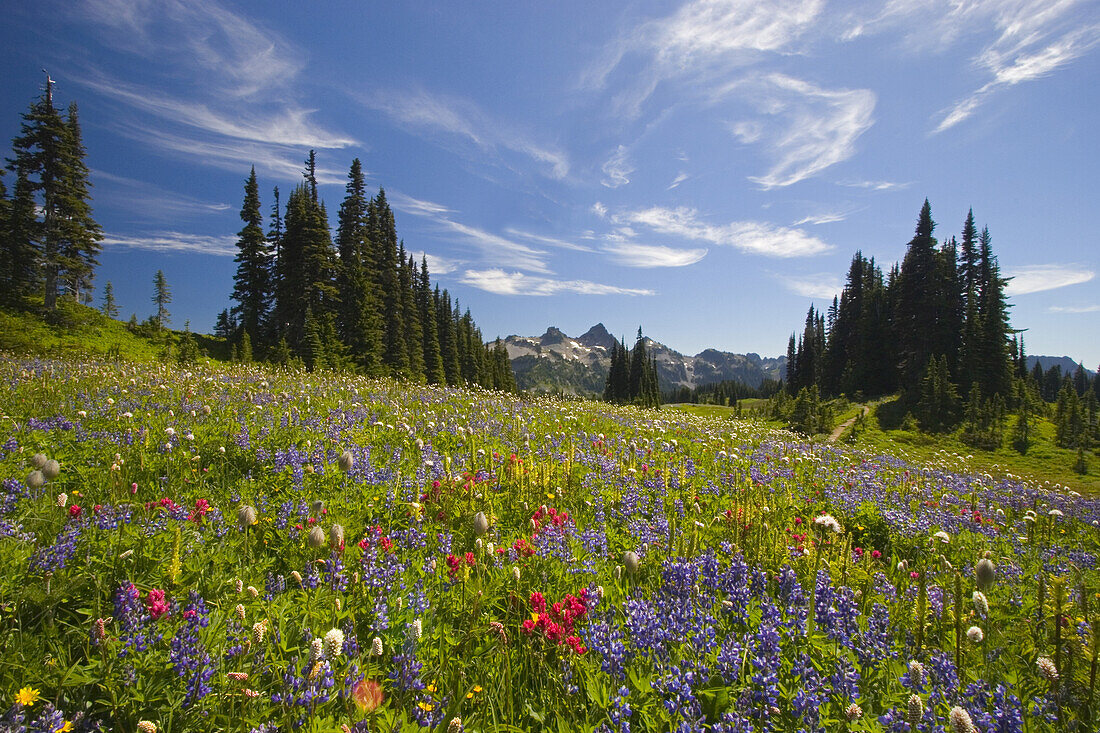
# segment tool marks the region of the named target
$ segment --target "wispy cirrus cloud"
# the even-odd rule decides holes
[[[660,245],[650,245],[640,244],[628,241],[607,244],[603,249],[618,262],[629,267],[646,268],[673,267],[683,267],[696,263],[705,257],[708,252],[706,248],[682,249]]]
[[[1077,306],[1052,306],[1047,310],[1052,313],[1082,314],[1100,312],[1100,304],[1093,304],[1095,305]]]
[[[776,160],[766,174],[748,179],[767,189],[793,185],[853,156],[858,138],[874,124],[873,113],[876,103],[876,95],[868,89],[826,89],[811,83],[785,75],[773,73],[754,78],[739,80],[714,93],[716,98],[734,94],[745,95],[769,121],[745,120],[731,125],[731,131],[743,143],[762,143]],[[780,125],[773,124],[775,119],[782,120]]]
[[[866,180],[849,180],[845,181],[838,181],[837,184],[846,187],[867,189],[874,191],[887,191],[904,189],[912,184],[909,182],[902,182]]]
[[[118,205],[125,205],[140,219],[157,219],[169,217],[190,217],[214,214],[230,211],[234,208],[231,204],[204,201],[188,195],[166,190],[157,185],[97,169],[91,171],[91,179],[96,188],[96,202],[114,202]]]
[[[804,297],[820,299],[830,299],[839,294],[843,288],[840,280],[835,274],[820,273],[800,276],[782,275],[776,276],[788,289],[797,294]]]
[[[464,284],[489,292],[502,295],[545,296],[564,294],[589,295],[654,295],[654,290],[626,288],[583,280],[561,280],[550,278],[533,276],[517,271],[510,272],[497,268],[482,270],[466,270],[460,281]]]
[[[843,21],[848,27],[840,36],[845,40],[891,30],[900,30],[905,44],[916,50],[945,49],[965,43],[967,48],[976,48],[971,63],[986,82],[936,115],[937,122],[931,134],[943,132],[971,117],[994,93],[1021,83],[1046,77],[1092,51],[1100,41],[1100,10],[1096,4],[1079,0],[970,0],[892,0],[886,3],[867,5],[874,11],[867,13],[861,8],[847,13]]]
[[[549,254],[544,250],[538,249],[480,228],[457,221],[455,217],[456,212],[449,208],[434,202],[414,198],[398,192],[389,192],[388,196],[395,209],[428,219],[438,226],[441,231],[459,235],[467,244],[471,245],[480,252],[484,261],[491,262],[507,261],[510,265],[530,272],[545,273],[551,272],[546,263]]]
[[[341,149],[359,144],[353,137],[327,129],[313,119],[314,111],[296,103],[306,55],[281,35],[213,0],[90,0],[76,9],[76,17],[98,30],[102,40],[116,51],[140,58],[141,74],[127,74],[125,78],[101,68],[89,67],[71,79],[118,104],[123,110],[113,123],[120,132],[163,153],[222,168],[244,170],[254,162],[262,173],[300,179],[305,149]],[[343,178],[323,169],[317,179],[323,183],[342,182]]]
[[[568,155],[552,146],[538,143],[528,136],[491,117],[479,106],[469,100],[447,95],[429,93],[421,88],[397,90],[373,90],[369,93],[355,95],[358,101],[367,108],[382,112],[399,124],[432,134],[453,138],[474,144],[480,156],[487,152],[500,154],[501,150],[519,154],[537,163],[542,174],[553,179],[563,179],[568,175],[570,167]]]
[[[610,188],[617,188],[631,182],[629,177],[635,169],[628,159],[628,151],[625,146],[619,145],[615,153],[603,164],[602,168],[605,178],[601,180],[601,184]]]
[[[795,227],[808,224],[813,225],[819,225],[844,221],[847,217],[846,213],[838,211],[828,211],[815,214],[808,215],[793,223]]]
[[[788,52],[795,41],[815,23],[824,6],[824,0],[780,0],[763,4],[754,0],[691,0],[669,16],[645,21],[628,29],[606,47],[600,58],[586,70],[581,80],[582,86],[592,89],[605,88],[617,69],[631,63],[627,84],[613,96],[617,114],[634,117],[662,82],[671,81],[707,84],[716,79],[727,78],[732,70],[746,67],[767,55]],[[640,60],[640,70],[633,64]]]
[[[511,236],[522,238],[542,245],[580,252],[595,252],[592,248],[558,238],[535,234],[514,228],[505,228],[505,233]]]
[[[644,226],[658,233],[680,237],[687,240],[706,242],[718,246],[727,246],[749,253],[784,258],[814,255],[829,251],[832,247],[820,239],[796,228],[790,228],[758,221],[737,221],[722,225],[709,224],[701,220],[696,210],[684,207],[677,208],[651,207],[646,209],[627,211],[615,214],[612,220],[623,223]]]
[[[421,262],[422,258],[426,259],[430,275],[438,275],[449,274],[455,271],[464,264],[462,261],[429,253],[423,250],[409,253],[417,263]]]
[[[674,179],[666,189],[667,190],[672,190],[678,187],[685,181],[689,179],[689,175],[685,172],[681,171]]]
[[[237,254],[236,235],[201,235],[172,231],[158,231],[131,235],[119,235],[107,233],[101,243],[106,247],[119,247],[169,253],[178,253],[201,254],[216,256],[233,256]]]
[[[1079,265],[1065,264],[1045,264],[1016,267],[1006,272],[1006,276],[1011,278],[1006,287],[1006,294],[1014,296],[1046,291],[1091,281],[1095,276],[1095,272]]]

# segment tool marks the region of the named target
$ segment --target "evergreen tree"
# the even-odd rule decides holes
[[[34,190],[25,170],[17,168],[13,196],[7,208],[6,224],[3,231],[3,266],[0,282],[0,298],[13,303],[39,289],[42,283],[40,271],[41,254],[42,225],[37,219],[37,206],[34,196]]]
[[[438,333],[446,383],[451,386],[457,386],[461,380],[461,364],[459,360],[457,327],[452,315],[451,303],[449,293],[444,289],[441,293],[437,285],[435,292],[435,297]]]
[[[921,373],[930,358],[942,354],[936,351],[939,326],[937,320],[938,304],[936,300],[942,291],[938,284],[939,266],[935,249],[936,241],[932,235],[935,224],[932,220],[929,203],[926,198],[919,215],[915,235],[909,244],[900,269],[894,327],[898,340],[902,388],[912,395],[921,394],[922,384]]]
[[[370,203],[368,214],[371,239],[376,256],[376,270],[381,300],[383,330],[382,362],[389,373],[398,376],[407,376],[409,371],[408,351],[403,320],[403,298],[399,273],[398,244],[392,211],[386,199],[384,189],[380,188],[378,193]]]
[[[213,333],[214,336],[228,340],[232,339],[236,329],[236,323],[228,309],[223,309],[219,314],[216,321]]]
[[[112,282],[108,281],[105,285],[103,296],[103,302],[101,308],[101,312],[109,318],[117,318],[118,314],[118,307],[114,295]]]
[[[346,195],[338,215],[338,227],[336,240],[340,263],[337,281],[340,304],[339,335],[350,350],[353,360],[363,372],[373,375],[381,373],[382,351],[382,322],[379,316],[380,298],[376,279],[373,274],[374,249],[370,237],[368,217],[369,202],[367,198],[360,160],[356,157],[352,162],[346,187]]]
[[[35,267],[41,262],[44,272],[44,305],[51,311],[64,284],[79,302],[81,292],[90,285],[102,236],[101,230],[90,214],[88,173],[76,107],[71,104],[66,121],[53,104],[53,81],[48,77],[43,97],[33,103],[23,117],[20,134],[13,140],[13,164],[18,176],[10,228],[14,231],[5,258],[5,279],[19,293],[30,289],[25,279],[29,272],[28,265]],[[27,262],[32,253],[36,255],[33,261]]]
[[[409,378],[418,382],[425,382],[425,360],[423,348],[424,335],[420,319],[420,310],[417,299],[419,272],[414,259],[406,254],[403,242],[400,242],[398,253],[399,267],[398,277],[401,295],[402,322],[407,354],[407,373]]]
[[[920,399],[918,405],[920,428],[933,433],[945,432],[954,427],[958,418],[958,397],[956,388],[951,380],[945,356],[930,357],[921,382]]]
[[[166,306],[172,302],[172,296],[163,271],[158,269],[154,279],[154,293],[152,300],[156,307],[156,312],[154,320],[158,329],[164,329],[170,321],[170,314]]]
[[[985,392],[992,395],[1011,396],[1011,369],[1008,351],[1009,318],[1007,301],[1004,290],[1008,280],[1001,277],[997,260],[992,254],[991,241],[988,228],[983,228],[979,238],[979,271],[978,286],[979,308],[979,345],[976,351],[978,376]]]
[[[239,361],[245,363],[249,363],[253,361],[253,354],[251,338],[248,330],[241,330],[240,343],[237,353]],[[277,362],[281,364],[286,362]],[[283,344],[285,347],[285,340]]]
[[[238,235],[236,262],[237,266],[232,297],[238,304],[234,311],[239,315],[240,327],[257,338],[261,335],[269,313],[271,293],[271,278],[273,254],[262,228],[261,206],[255,169],[253,166],[245,185],[245,194],[240,216],[245,225]]]
[[[630,400],[640,403],[642,398],[644,377],[648,362],[642,330],[639,326],[635,343],[631,355],[629,373],[629,390]]]
[[[426,254],[422,258],[418,283],[419,289],[417,296],[419,304],[423,336],[423,349],[426,381],[430,384],[443,384],[447,382],[441,348],[439,331],[437,323],[435,300],[432,296]],[[511,379],[512,385],[510,391],[515,391],[514,374]],[[509,361],[508,373],[512,372]]]

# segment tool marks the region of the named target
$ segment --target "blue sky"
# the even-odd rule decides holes
[[[274,185],[286,193],[297,183],[309,148],[316,148],[327,209],[335,217],[351,160],[360,157],[372,188],[385,186],[407,249],[428,254],[432,277],[472,310],[486,337],[539,334],[551,323],[576,336],[598,321],[629,339],[637,329],[687,354],[709,347],[779,356],[811,303],[827,306],[857,248],[886,266],[902,257],[924,197],[931,202],[937,237],[958,236],[969,207],[989,231],[1011,294],[1013,326],[1024,329],[1029,353],[1072,356],[1094,369],[1100,361],[1100,250],[1098,246],[1100,3],[1070,0],[892,0],[881,4],[815,0],[592,3],[226,2],[215,0],[108,0],[23,3],[7,0],[0,35],[0,136],[9,141],[49,69],[61,102],[78,101],[92,172],[95,214],[107,233],[97,285],[112,281],[124,317],[150,315],[153,274],[163,268],[173,291],[173,324],[207,332],[229,301],[244,179],[255,164],[267,215]]]

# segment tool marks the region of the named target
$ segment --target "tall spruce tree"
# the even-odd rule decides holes
[[[420,319],[420,310],[417,299],[419,272],[414,258],[406,255],[403,240],[399,245],[398,257],[399,263],[399,283],[401,291],[402,322],[406,347],[409,379],[419,382],[425,382],[425,360],[423,346],[423,331]]]
[[[117,318],[119,310],[114,295],[113,284],[108,280],[104,288],[101,312],[106,316],[110,318]]]
[[[172,294],[163,271],[158,269],[154,278],[154,293],[152,300],[156,307],[156,312],[154,319],[156,324],[159,329],[163,329],[170,323],[170,314],[168,310],[167,305],[172,302]]]
[[[25,258],[35,252],[44,272],[44,306],[52,311],[64,286],[79,300],[82,291],[90,286],[103,234],[91,214],[88,174],[76,106],[70,105],[67,121],[55,108],[53,98],[53,82],[48,75],[44,94],[24,113],[20,134],[12,141],[13,158],[11,162],[17,173],[16,200],[13,204],[13,228],[18,229],[12,247],[16,254],[13,267],[5,274],[17,292],[27,290]]]
[[[979,236],[979,276],[978,289],[979,305],[978,314],[980,326],[978,347],[976,351],[978,376],[985,394],[1011,397],[1011,369],[1008,352],[1009,317],[1007,300],[1004,291],[1008,281],[1001,277],[998,263],[992,253],[991,236],[984,226]]]
[[[936,252],[936,241],[932,235],[935,225],[931,215],[930,204],[926,198],[919,215],[915,235],[910,242],[902,263],[897,283],[897,300],[894,329],[898,339],[898,355],[900,359],[901,385],[912,399],[921,394],[922,374],[930,358],[941,355],[936,351],[938,330],[937,315],[939,307],[936,301],[943,289],[939,286],[939,269]]]
[[[232,297],[238,304],[235,310],[241,328],[249,333],[254,343],[260,339],[263,333],[270,308],[271,290],[271,277],[273,256],[269,241],[265,236],[262,226],[261,203],[254,165],[246,182],[244,199],[240,215],[245,227],[238,234],[236,262],[237,266]]]
[[[370,202],[368,214],[371,240],[376,257],[376,274],[381,298],[382,320],[382,362],[388,373],[397,376],[408,376],[408,351],[403,320],[403,300],[399,272],[398,243],[392,210],[387,202],[384,189],[380,188],[378,193]]]
[[[435,303],[431,290],[426,253],[422,258],[420,271],[418,298],[423,336],[423,347],[426,381],[430,384],[445,384],[447,380],[444,365],[437,322]],[[513,376],[513,388],[514,392],[514,374]],[[511,368],[509,363],[509,373]]]
[[[340,264],[337,281],[340,304],[339,335],[348,347],[352,359],[363,372],[373,375],[381,374],[382,364],[382,322],[379,312],[381,300],[373,271],[374,249],[370,236],[368,216],[369,202],[360,160],[356,158],[352,162],[346,187],[346,195],[339,212],[336,241]]]

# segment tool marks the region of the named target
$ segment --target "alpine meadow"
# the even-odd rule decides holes
[[[0,733],[356,733],[575,731],[590,733],[1085,733],[1100,729],[1100,262],[1091,213],[1098,193],[1100,6],[1084,2],[907,0],[870,7],[845,0],[651,0],[630,4],[261,3],[255,0],[47,0],[0,9],[0,137],[11,141],[0,176]]]

